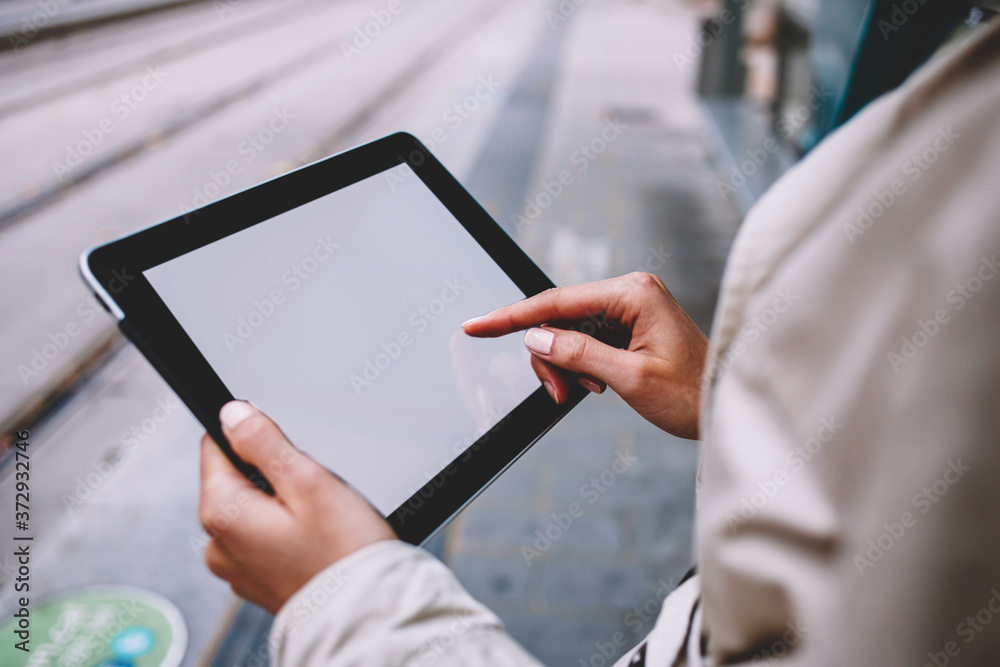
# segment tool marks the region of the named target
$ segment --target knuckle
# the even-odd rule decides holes
[[[213,574],[221,578],[225,579],[228,570],[226,560],[214,539],[207,546],[204,553],[204,559],[207,567]]]
[[[542,304],[546,306],[559,303],[562,292],[560,287],[551,287],[539,293],[534,299],[537,299],[536,303]]]
[[[583,335],[566,335],[565,337],[567,344],[566,355],[567,361],[571,362],[574,364],[579,364],[585,361],[589,358],[590,350],[590,342],[587,336]]]
[[[312,460],[310,456],[298,448],[284,437],[279,448],[278,458],[284,463],[289,464],[293,464],[302,460]]]
[[[658,278],[650,273],[638,271],[626,275],[632,285],[639,290],[644,291],[651,290],[655,290],[659,291],[660,285]]]
[[[203,494],[200,500],[198,510],[198,515],[200,523],[206,530],[210,528],[217,517],[217,508],[216,503],[212,502],[207,494]]]

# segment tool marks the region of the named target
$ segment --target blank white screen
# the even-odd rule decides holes
[[[357,488],[384,514],[389,514],[539,386],[519,337],[474,340],[461,332],[461,322],[525,297],[414,173],[396,170],[372,177],[143,272],[145,276],[235,397],[253,401],[277,421],[294,443]]]

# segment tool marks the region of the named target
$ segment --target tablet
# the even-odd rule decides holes
[[[221,405],[236,397],[254,402],[277,422],[295,444],[357,489],[387,518],[401,539],[418,545],[427,539],[485,488],[588,393],[576,385],[565,405],[555,405],[535,377],[520,335],[483,340],[464,335],[462,322],[552,287],[552,283],[417,139],[402,132],[323,160],[82,254],[81,274],[127,336],[158,371],[238,467],[264,488],[267,474],[238,461],[222,434],[218,416]]]

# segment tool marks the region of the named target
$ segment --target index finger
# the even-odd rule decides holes
[[[617,278],[574,286],[553,288],[518,302],[465,322],[462,327],[466,334],[479,337],[495,337],[547,323],[559,321],[574,321],[595,317],[615,308],[618,291]]]

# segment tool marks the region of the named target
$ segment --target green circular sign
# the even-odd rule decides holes
[[[153,592],[133,587],[116,586],[85,588],[47,599],[38,605],[28,607],[27,616],[16,617],[1,628],[0,665],[7,667],[22,667],[29,664],[38,667],[178,667],[183,657],[187,643],[187,629],[179,610],[167,599]]]

